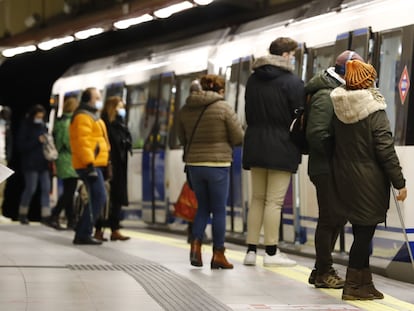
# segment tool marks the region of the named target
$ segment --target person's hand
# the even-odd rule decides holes
[[[98,174],[95,167],[94,168],[93,164],[89,164],[86,169],[86,174],[88,178],[94,179],[98,177]]]
[[[404,186],[404,188],[398,189],[398,195],[396,196],[397,200],[402,201],[404,201],[406,199],[407,195],[407,190]]]
[[[39,136],[39,140],[43,145],[46,141],[46,139],[45,134],[44,136],[43,134]]]

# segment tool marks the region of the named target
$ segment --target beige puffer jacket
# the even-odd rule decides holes
[[[189,141],[196,122],[205,105],[209,105],[202,117],[195,132],[193,139],[184,160],[187,163],[212,162],[232,162],[232,146],[242,145],[243,137],[243,130],[235,112],[224,100],[220,94],[210,91],[193,92],[187,99],[185,104],[179,112],[178,121],[178,133],[181,143],[185,146]]]

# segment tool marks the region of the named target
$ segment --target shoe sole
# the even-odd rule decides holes
[[[256,266],[256,263],[254,262],[255,263],[251,262],[243,262],[243,265],[250,266]]]
[[[316,283],[314,284],[315,288],[324,288],[337,289],[341,289],[345,286],[343,285],[334,285],[334,286],[323,283]]]

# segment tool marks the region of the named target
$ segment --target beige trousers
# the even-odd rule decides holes
[[[258,168],[251,168],[252,190],[252,198],[248,214],[247,225],[247,244],[251,244],[258,245],[262,226],[264,230],[264,245],[277,245],[279,238],[279,229],[281,218],[281,209],[290,182],[291,176],[290,172]]]

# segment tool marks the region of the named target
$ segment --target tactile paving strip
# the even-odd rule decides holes
[[[216,311],[229,311],[231,309],[193,282],[183,277],[171,270],[157,263],[135,256],[126,253],[119,250],[115,251],[111,248],[92,246],[83,246],[77,249],[109,263],[107,264],[67,264],[66,268],[79,271],[123,271],[133,277],[160,306],[169,311],[197,310]],[[67,243],[67,239],[61,236],[56,236],[47,234],[39,228],[21,227],[17,231],[11,226],[7,229],[14,233],[33,237],[45,241],[58,244]]]

